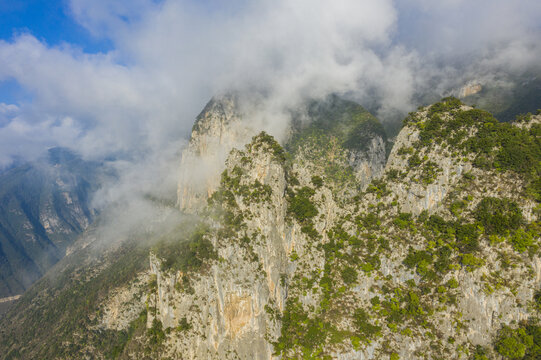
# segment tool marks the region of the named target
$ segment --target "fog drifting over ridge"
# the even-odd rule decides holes
[[[541,52],[541,3],[533,0],[446,0],[437,2],[426,0],[333,0],[190,1],[186,0],[70,0],[68,12],[95,37],[111,40],[114,49],[106,53],[90,54],[68,43],[53,48],[29,33],[15,34],[11,41],[0,41],[0,81],[14,80],[32,96],[15,104],[0,102],[0,167],[9,165],[13,158],[35,158],[48,146],[66,146],[89,158],[103,158],[113,155],[123,159],[114,165],[120,170],[120,181],[102,192],[100,202],[115,201],[121,194],[155,188],[157,179],[167,179],[165,187],[174,186],[179,154],[197,114],[212,96],[231,89],[266,94],[260,117],[267,130],[279,132],[284,126],[283,112],[308,97],[321,97],[331,93],[344,94],[377,110],[376,115],[383,121],[415,109],[419,98],[426,93],[441,94],[473,78],[493,79],[499,71],[519,74],[539,64]]]

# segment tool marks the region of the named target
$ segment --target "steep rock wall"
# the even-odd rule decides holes
[[[248,142],[254,132],[244,121],[243,117],[239,110],[238,101],[235,95],[227,95],[219,98],[214,98],[208,103],[195,122],[188,147],[182,152],[181,171],[178,188],[178,203],[182,211],[194,212],[206,205],[206,199],[219,187],[220,175],[224,168],[225,161],[231,149],[242,146]]]

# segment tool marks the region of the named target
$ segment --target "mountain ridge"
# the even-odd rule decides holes
[[[539,173],[541,116],[526,117],[513,124],[498,123],[489,113],[468,107],[451,97],[409,115],[387,158],[384,138],[361,150],[360,155],[369,165],[356,168],[349,148],[331,132],[311,132],[293,148],[283,147],[270,135],[260,132],[242,149],[232,149],[207,204],[193,217],[151,240],[137,251],[137,264],[115,277],[121,263],[130,264],[130,250],[122,257],[111,251],[109,265],[93,266],[85,281],[59,269],[68,283],[60,286],[54,299],[75,294],[73,289],[95,301],[84,306],[80,298],[62,316],[78,313],[83,317],[66,328],[49,323],[46,334],[56,333],[59,337],[45,340],[44,333],[22,335],[36,320],[61,306],[52,299],[33,303],[48,286],[39,282],[34,293],[23,296],[18,309],[4,317],[0,345],[7,358],[55,357],[68,358],[305,358],[324,359],[513,358],[536,359],[541,341],[537,321],[540,304],[541,262],[539,255]],[[364,169],[382,167],[378,174]],[[378,137],[368,121],[371,137]],[[151,263],[145,270],[145,259]]]
[[[19,295],[41,276],[64,255],[70,244],[92,221],[95,215],[95,210],[91,208],[89,196],[99,184],[99,175],[101,164],[92,162],[85,162],[69,150],[60,148],[48,149],[47,156],[34,162],[20,165],[0,174],[0,262],[1,266],[0,297]]]

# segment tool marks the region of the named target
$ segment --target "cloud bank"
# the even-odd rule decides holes
[[[31,96],[15,104],[0,103],[0,167],[8,165],[13,159],[35,157],[47,147],[60,145],[73,149],[89,158],[104,158],[112,155],[123,160],[116,163],[127,182],[149,188],[158,187],[143,174],[173,182],[172,169],[197,114],[212,95],[232,89],[264,95],[267,128],[283,129],[282,112],[308,97],[321,97],[333,92],[344,94],[375,109],[382,120],[394,119],[416,107],[420,98],[427,94],[440,95],[474,77],[493,77],[496,72],[520,73],[538,65],[541,53],[541,3],[533,0],[447,0],[435,2],[428,0],[292,0],[219,1],[167,0],[72,0],[67,3],[69,14],[98,39],[106,39],[114,45],[108,53],[87,53],[68,43],[52,48],[32,34],[18,34],[8,41],[0,41],[0,81],[15,81]],[[103,198],[111,200],[121,192],[118,187]],[[122,191],[136,190],[124,186]]]

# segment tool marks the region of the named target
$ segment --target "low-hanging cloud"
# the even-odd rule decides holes
[[[284,126],[283,112],[307,98],[342,93],[372,107],[383,120],[394,118],[413,109],[420,96],[428,93],[440,95],[474,77],[494,78],[494,72],[505,71],[519,73],[538,65],[541,53],[540,32],[541,5],[538,1],[482,0],[473,1],[385,0],[260,0],[204,1],[182,0],[70,0],[68,9],[71,16],[94,36],[111,42],[113,49],[105,53],[89,54],[70,44],[49,46],[31,34],[16,35],[11,41],[0,41],[0,80],[14,80],[32,96],[16,104],[0,104],[0,168],[15,158],[34,158],[46,147],[59,145],[71,148],[90,158],[103,158],[113,155],[122,160],[116,164],[124,180],[103,191],[100,199],[115,201],[119,193],[131,193],[136,183],[147,189],[160,187],[159,179],[167,179],[167,187],[172,185],[180,148],[189,133],[195,117],[212,95],[230,90],[263,94],[265,114],[261,115],[267,130],[280,132]]]

